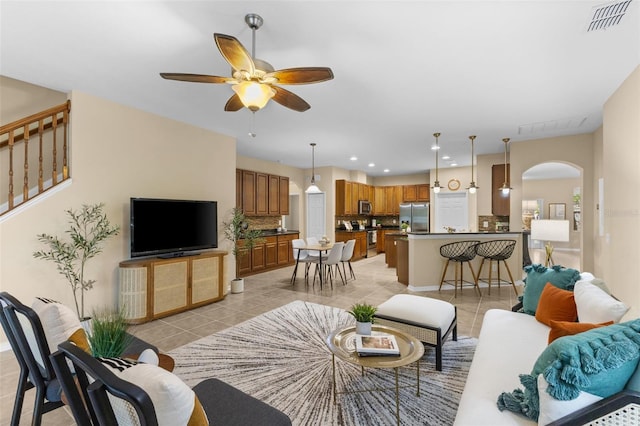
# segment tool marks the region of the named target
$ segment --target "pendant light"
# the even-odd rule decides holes
[[[436,141],[435,145],[432,149],[436,152],[436,174],[434,183],[433,188],[434,193],[439,193],[441,189],[441,187],[438,178],[438,162],[439,152],[438,137],[442,134],[438,133],[434,133],[433,136],[435,137]]]
[[[305,193],[320,193],[321,191],[317,185],[315,183],[315,161],[314,156],[316,143],[310,143],[310,144],[312,148],[312,171],[311,182],[310,186],[306,189]]]
[[[512,188],[509,187],[508,182],[508,176],[507,169],[508,171],[507,154],[507,147],[510,140],[509,138],[505,138],[501,140],[503,141],[505,145],[504,160],[504,181],[502,186],[500,190],[503,196],[507,196],[509,195]]]
[[[477,189],[480,189],[476,185],[473,179],[474,179],[474,141],[476,137],[476,135],[472,135],[468,137],[471,141],[471,181],[468,190],[470,194],[475,194]]]

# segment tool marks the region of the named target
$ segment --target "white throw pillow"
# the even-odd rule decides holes
[[[187,386],[182,380],[172,373],[152,364],[148,364],[116,358],[96,358],[120,378],[136,385],[143,389],[149,396],[153,403],[159,426],[187,425],[191,420],[191,424],[204,425],[208,424],[206,414],[192,389]],[[109,396],[120,425],[137,425],[137,417],[134,410],[128,407],[128,402]]]
[[[46,339],[51,353],[56,352],[60,343],[70,339],[84,350],[86,351],[89,347],[86,335],[75,312],[66,306],[58,302],[44,298],[36,297],[32,304],[32,308],[38,316],[43,327]]]
[[[600,288],[589,281],[579,281],[575,283],[574,294],[578,315],[578,321],[584,323],[601,323],[611,321],[617,324],[630,308],[608,294]]]
[[[555,399],[547,393],[548,383],[541,373],[538,377],[539,409],[538,425],[542,426],[550,423],[582,408],[603,399],[602,397],[581,391],[576,399],[564,401]]]

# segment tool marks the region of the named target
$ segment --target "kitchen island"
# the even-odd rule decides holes
[[[446,259],[440,255],[440,246],[449,243],[465,240],[476,240],[482,242],[494,240],[516,240],[516,246],[513,253],[507,262],[515,281],[522,280],[522,233],[518,232],[480,233],[433,233],[409,232],[407,236],[409,245],[408,254],[409,290],[416,291],[422,291],[433,290],[433,286],[439,286]],[[455,269],[452,263],[447,271],[446,280],[454,280]],[[472,262],[474,271],[477,275],[482,258],[477,256]],[[464,267],[465,280],[471,281],[472,279],[466,265]],[[488,275],[488,262],[485,262],[482,274],[484,278]],[[501,266],[501,278],[508,278],[505,269]],[[451,285],[445,284],[442,289],[453,289]],[[494,269],[493,276],[498,277]]]

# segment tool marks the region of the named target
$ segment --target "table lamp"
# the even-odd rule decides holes
[[[553,250],[552,241],[561,242],[569,242],[569,220],[531,220],[531,239],[546,241],[545,247],[546,255],[545,266],[555,265],[554,264],[552,257]]]

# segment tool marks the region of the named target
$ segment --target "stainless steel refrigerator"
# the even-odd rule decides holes
[[[400,205],[400,211],[399,215],[400,225],[404,222],[408,222],[412,232],[429,232],[429,203],[404,203]]]

